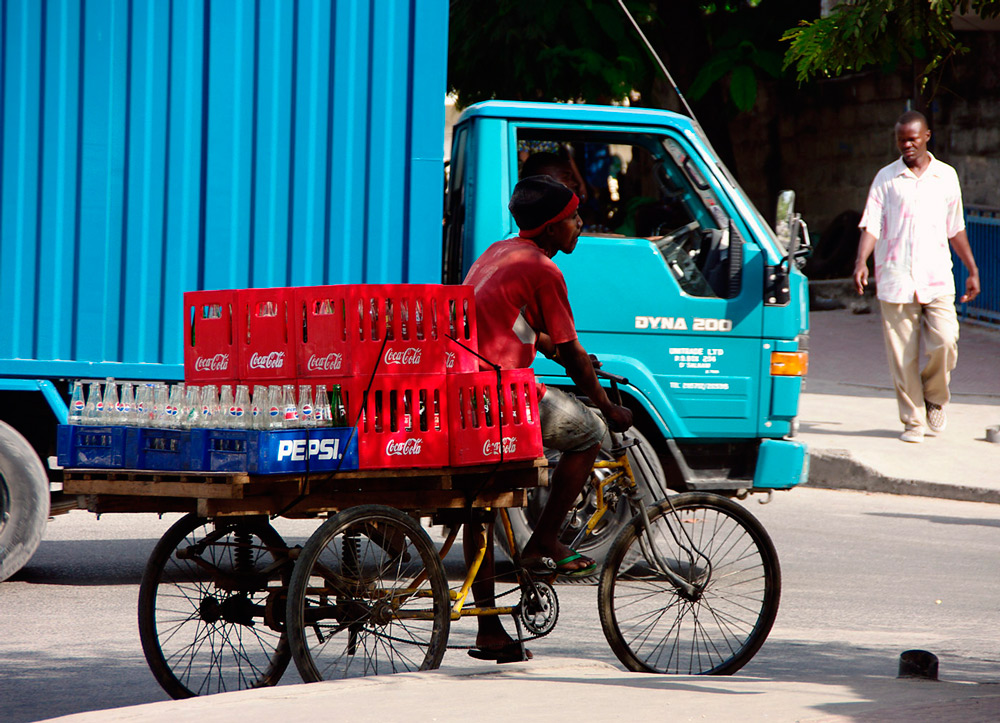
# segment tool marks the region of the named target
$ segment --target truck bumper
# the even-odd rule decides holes
[[[766,439],[761,442],[753,482],[753,490],[788,489],[808,481],[809,457],[806,443],[783,439]]]

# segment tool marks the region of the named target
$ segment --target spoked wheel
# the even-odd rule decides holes
[[[294,660],[302,678],[307,682],[433,669],[438,667],[445,653],[450,623],[450,598],[444,570],[431,539],[415,520],[396,509],[378,505],[352,507],[330,518],[311,536],[298,557],[290,585],[287,612],[287,627]]]
[[[171,697],[180,698],[277,684],[289,662],[290,652],[284,632],[284,599],[292,566],[285,543],[265,518],[220,519],[213,522],[190,514],[177,521],[158,542],[146,566],[139,593],[139,628],[143,651],[155,678]]]
[[[685,493],[663,500],[648,509],[650,536],[638,515],[619,536],[602,571],[599,587],[599,611],[604,632],[614,653],[628,669],[638,672],[682,674],[733,674],[755,655],[771,630],[778,608],[780,595],[780,570],[773,544],[761,524],[742,506],[722,496],[703,493]],[[694,594],[684,593],[662,572],[665,566],[695,585]]]

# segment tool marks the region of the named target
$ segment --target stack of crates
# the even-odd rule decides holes
[[[504,371],[499,380],[494,372],[478,372],[476,316],[471,286],[409,285],[344,285],[192,292],[185,294],[185,380],[191,384],[279,384],[340,386],[349,423],[356,426],[358,466],[363,469],[420,467],[425,468],[488,463],[502,459],[534,459],[542,454],[534,380],[530,370]],[[258,466],[267,467],[267,443],[261,438]],[[308,430],[313,436],[327,430]]]

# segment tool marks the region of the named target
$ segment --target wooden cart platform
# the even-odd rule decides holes
[[[430,469],[396,469],[362,470],[290,475],[258,475],[239,473],[162,472],[127,470],[65,469],[63,477],[64,494],[82,496],[80,506],[99,514],[109,512],[194,512],[203,517],[268,514],[289,517],[307,517],[368,503],[387,504],[410,512],[427,514],[446,509],[525,506],[528,489],[543,485],[545,458],[479,466]]]

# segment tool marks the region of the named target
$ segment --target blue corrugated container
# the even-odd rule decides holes
[[[348,283],[435,282],[440,280],[445,72],[448,7],[446,0],[187,0],[178,3],[141,0],[0,0],[0,316],[0,380],[96,377],[181,379],[182,293],[188,290]]]

